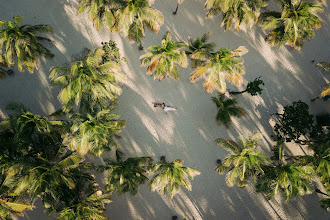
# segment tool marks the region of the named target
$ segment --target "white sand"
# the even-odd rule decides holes
[[[81,51],[84,47],[95,48],[103,41],[113,40],[117,42],[123,56],[127,57],[127,63],[122,65],[128,78],[118,102],[119,106],[118,112],[128,124],[121,134],[122,138],[119,142],[127,156],[151,156],[156,160],[164,154],[169,162],[175,159],[184,159],[184,165],[196,168],[202,173],[192,181],[192,192],[183,189],[171,200],[168,196],[149,191],[146,186],[142,186],[136,197],[126,194],[118,197],[112,196],[113,202],[108,205],[106,215],[112,219],[126,220],[131,219],[171,219],[172,215],[189,219],[329,219],[330,215],[319,207],[318,195],[314,194],[298,198],[286,204],[280,199],[267,201],[262,194],[256,194],[252,186],[245,189],[230,188],[225,184],[224,175],[220,176],[214,170],[218,158],[223,159],[228,153],[213,143],[216,138],[230,138],[236,140],[239,135],[247,136],[255,132],[261,131],[265,137],[261,142],[261,149],[268,153],[272,143],[270,136],[272,131],[270,114],[281,110],[284,106],[300,99],[310,105],[311,113],[330,112],[330,102],[317,101],[310,104],[310,99],[316,97],[330,77],[316,68],[315,62],[330,61],[330,11],[326,0],[324,4],[325,10],[321,15],[323,22],[322,28],[316,31],[316,37],[306,43],[301,51],[290,51],[284,47],[280,49],[269,47],[263,39],[265,33],[257,26],[246,32],[224,31],[220,28],[221,16],[205,20],[204,0],[186,0],[180,7],[176,16],[172,15],[176,5],[177,0],[157,0],[153,6],[162,12],[165,18],[165,22],[158,35],[148,32],[144,42],[145,49],[152,45],[158,45],[166,31],[171,31],[173,38],[179,40],[187,40],[188,36],[194,38],[210,31],[214,32],[211,41],[217,42],[217,48],[225,46],[233,49],[241,45],[246,46],[250,52],[244,56],[246,71],[244,84],[240,89],[228,84],[230,90],[243,90],[247,82],[261,76],[266,85],[261,96],[252,97],[247,94],[237,96],[240,105],[249,112],[247,117],[237,120],[229,130],[218,126],[215,121],[216,109],[210,98],[217,93],[207,94],[202,86],[202,81],[192,85],[188,80],[191,68],[181,69],[181,79],[177,82],[171,79],[165,79],[160,82],[145,74],[146,68],[139,67],[139,56],[144,53],[139,51],[136,44],[131,44],[116,34],[111,34],[104,30],[99,33],[94,29],[86,14],[76,15],[77,0],[0,0],[0,20],[12,20],[12,15],[22,15],[24,24],[50,24],[55,32],[48,36],[56,43],[51,49],[55,56],[52,60],[41,60],[38,70],[33,74],[16,72],[14,76],[0,80],[1,95],[0,104],[0,117],[7,115],[4,107],[9,101],[22,102],[35,113],[46,115],[58,109],[60,105],[56,97],[59,89],[50,87],[48,76],[50,68],[54,66],[61,67]],[[160,109],[151,107],[151,102],[164,102],[168,105],[176,107],[177,111],[165,113]],[[42,207],[34,211],[26,213],[24,219],[53,219],[42,214]]]

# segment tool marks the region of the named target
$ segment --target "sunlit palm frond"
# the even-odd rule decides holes
[[[188,167],[182,167],[183,161],[181,160],[175,160],[170,163],[161,162],[153,166],[154,167],[150,170],[152,175],[152,173],[158,173],[150,180],[149,185],[150,189],[153,191],[157,190],[160,193],[164,193],[168,192],[171,198],[178,192],[180,184],[181,185],[191,191],[191,185],[189,181],[189,177],[193,179],[193,177],[200,174],[200,172],[192,168]]]
[[[178,48],[182,47],[181,43],[179,42],[172,41],[169,31],[164,37],[162,41],[161,46],[153,46],[148,48],[149,52],[139,57],[141,61],[141,66],[145,66],[149,65],[147,70],[147,74],[153,74],[155,79],[157,78],[160,80],[167,76],[169,76],[177,81],[180,77],[178,70],[177,64],[183,67],[188,67],[188,60],[187,56],[184,51],[182,51]]]
[[[228,186],[232,186],[236,184],[240,187],[245,187],[248,182],[250,177],[253,177],[256,182],[256,176],[260,174],[264,174],[263,166],[269,164],[269,160],[266,155],[261,152],[256,150],[257,143],[257,139],[260,138],[260,133],[256,133],[248,138],[240,137],[241,141],[237,143],[232,141],[220,138],[216,140],[220,146],[227,150],[231,152],[222,162],[215,170],[221,174],[223,174],[227,172],[226,177],[226,182]]]
[[[14,66],[17,60],[18,70],[22,72],[25,69],[32,73],[37,66],[37,62],[38,56],[43,56],[47,58],[50,58],[54,56],[48,49],[40,43],[44,40],[51,41],[47,38],[39,36],[37,32],[46,33],[52,32],[52,28],[47,25],[26,25],[18,26],[22,22],[23,16],[13,16],[14,22],[13,24],[11,21],[1,21],[0,40],[0,44],[3,63],[10,67]]]
[[[323,89],[321,93],[321,97],[324,97],[330,95],[330,84],[327,84]]]

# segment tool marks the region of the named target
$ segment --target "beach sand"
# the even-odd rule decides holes
[[[330,113],[330,102],[318,101],[311,103],[311,99],[319,95],[324,85],[329,81],[330,77],[314,65],[318,62],[324,61],[330,62],[330,11],[327,1],[323,3],[325,10],[320,14],[323,21],[322,28],[315,32],[316,36],[299,51],[282,48],[271,48],[264,40],[265,32],[259,27],[255,26],[246,31],[225,31],[220,27],[221,16],[205,20],[204,0],[186,0],[180,5],[177,15],[172,14],[176,6],[176,0],[156,0],[153,6],[164,14],[164,23],[158,35],[147,31],[143,41],[144,51],[139,51],[137,44],[132,43],[116,34],[111,34],[106,30],[96,31],[86,14],[77,15],[77,0],[0,0],[0,20],[12,20],[12,15],[23,15],[23,24],[49,24],[55,32],[46,36],[54,41],[54,46],[49,47],[56,56],[52,59],[41,59],[37,70],[32,74],[15,70],[16,74],[0,80],[1,95],[0,102],[0,115],[3,119],[8,114],[4,108],[10,101],[21,102],[37,114],[48,115],[61,106],[57,98],[59,88],[50,87],[48,75],[52,67],[61,67],[76,59],[84,48],[94,49],[101,46],[102,41],[114,40],[118,44],[121,53],[128,61],[121,64],[128,79],[123,86],[123,92],[118,101],[119,108],[115,111],[126,121],[126,126],[120,134],[122,138],[118,142],[127,157],[150,156],[156,161],[163,155],[167,160],[184,159],[184,165],[198,169],[202,173],[192,181],[192,192],[182,188],[172,199],[167,195],[160,195],[156,192],[150,192],[146,185],[142,186],[136,196],[126,194],[119,196],[112,195],[113,202],[107,206],[106,216],[113,220],[146,219],[170,219],[174,215],[182,219],[329,219],[330,215],[319,207],[319,196],[315,194],[297,198],[286,204],[279,198],[267,201],[263,194],[256,194],[253,185],[242,189],[226,186],[225,175],[219,175],[215,170],[216,160],[225,158],[228,153],[213,142],[217,138],[227,138],[237,141],[238,136],[248,136],[255,132],[263,132],[263,138],[260,142],[260,149],[269,154],[273,142],[271,137],[274,120],[269,114],[281,111],[285,105],[301,100],[309,104],[311,113],[316,114],[324,112]],[[159,81],[145,74],[146,68],[140,66],[139,58],[149,46],[158,45],[166,31],[171,31],[174,40],[185,40],[202,36],[205,32],[214,32],[209,42],[216,42],[216,49],[223,47],[233,49],[239,46],[245,46],[250,51],[243,56],[246,72],[243,85],[238,88],[227,83],[229,91],[243,90],[248,82],[261,75],[265,85],[261,95],[253,97],[248,94],[237,95],[239,105],[247,111],[247,117],[235,120],[229,130],[216,124],[215,117],[217,110],[211,99],[216,93],[208,94],[203,90],[202,81],[193,84],[188,81],[192,68],[180,68],[181,79],[177,82],[170,78]],[[39,201],[37,209],[27,212],[19,219],[54,219],[45,215]],[[161,109],[152,107],[151,102],[163,102],[178,109],[165,114]],[[290,150],[296,154],[303,153],[294,145]],[[114,154],[110,152],[106,156]],[[97,158],[88,157],[92,160]]]

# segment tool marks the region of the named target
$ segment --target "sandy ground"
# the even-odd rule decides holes
[[[157,0],[153,6],[163,13],[165,21],[158,35],[148,32],[144,41],[145,50],[141,53],[134,44],[116,34],[111,34],[105,30],[98,32],[94,29],[86,14],[76,15],[77,0],[0,0],[0,20],[11,20],[13,15],[23,15],[23,24],[50,24],[55,32],[47,36],[56,43],[50,48],[56,56],[50,60],[41,59],[38,70],[33,74],[16,72],[16,74],[1,80],[0,117],[8,115],[4,108],[9,101],[21,102],[38,114],[47,115],[60,107],[57,97],[59,89],[50,87],[48,77],[50,68],[56,66],[60,67],[75,59],[85,46],[92,49],[100,46],[101,41],[115,40],[127,62],[122,65],[128,81],[123,86],[123,92],[118,101],[119,107],[117,111],[128,124],[121,134],[119,142],[127,156],[151,156],[156,160],[164,154],[169,162],[175,159],[184,159],[184,165],[196,168],[202,173],[192,181],[192,192],[182,189],[172,200],[168,196],[149,191],[146,186],[142,186],[136,197],[126,194],[118,197],[112,196],[113,202],[107,206],[106,215],[112,219],[170,219],[174,214],[182,219],[329,219],[330,215],[319,207],[318,195],[314,194],[298,198],[286,204],[279,199],[267,201],[262,194],[256,194],[252,186],[242,189],[226,187],[224,177],[214,171],[217,158],[223,159],[228,153],[213,143],[216,138],[229,138],[235,140],[241,135],[247,136],[255,132],[262,132],[264,137],[260,144],[262,150],[268,153],[272,143],[271,139],[273,120],[270,115],[282,109],[293,101],[301,100],[309,104],[312,113],[330,112],[330,102],[318,101],[311,103],[310,99],[318,96],[324,84],[329,81],[330,77],[315,66],[315,62],[330,61],[330,11],[327,1],[324,2],[324,11],[321,15],[323,22],[322,28],[316,31],[316,37],[306,44],[301,51],[291,51],[284,47],[280,49],[269,47],[263,39],[264,31],[255,26],[251,30],[238,32],[230,31],[225,32],[220,26],[220,17],[205,20],[204,0],[187,0],[180,6],[177,16],[171,15],[176,6],[176,0]],[[216,125],[215,118],[217,109],[209,98],[217,93],[207,94],[202,87],[202,81],[191,85],[189,81],[190,67],[181,70],[181,79],[177,82],[171,79],[165,79],[160,82],[145,74],[146,69],[139,66],[139,58],[149,46],[159,44],[162,37],[169,30],[175,40],[187,40],[188,36],[195,38],[207,32],[214,32],[211,41],[217,42],[217,48],[226,47],[233,49],[242,45],[250,50],[244,57],[246,72],[244,83],[240,88],[227,84],[230,90],[243,90],[248,82],[261,75],[265,83],[265,87],[261,96],[252,97],[247,94],[237,96],[240,104],[248,113],[247,117],[235,121],[230,130]],[[162,102],[178,108],[176,112],[165,114],[162,110],[151,107],[151,102]],[[21,219],[54,219],[44,215],[42,207],[25,214]]]

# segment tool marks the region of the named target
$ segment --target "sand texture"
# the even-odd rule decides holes
[[[330,102],[318,101],[311,103],[311,99],[319,95],[324,85],[329,82],[330,76],[314,65],[318,62],[325,61],[330,62],[330,16],[329,1],[322,2],[325,9],[321,15],[323,22],[322,28],[316,31],[316,36],[299,51],[282,48],[270,47],[264,40],[265,33],[260,27],[254,26],[251,30],[237,32],[231,30],[225,31],[220,27],[221,16],[205,20],[204,0],[186,0],[180,6],[176,17],[172,14],[176,6],[176,0],[156,0],[153,6],[164,14],[164,23],[158,35],[147,31],[143,41],[144,51],[139,51],[137,44],[131,43],[117,34],[112,34],[105,30],[97,32],[86,14],[77,15],[77,0],[0,0],[0,20],[12,20],[13,15],[24,15],[23,24],[49,24],[55,32],[46,36],[54,42],[54,46],[48,46],[55,55],[53,59],[41,59],[37,70],[32,74],[15,70],[16,74],[0,80],[1,95],[0,102],[0,117],[4,117],[8,114],[4,108],[6,104],[12,101],[24,103],[34,114],[48,115],[61,106],[57,98],[59,88],[50,87],[49,70],[53,67],[61,67],[78,58],[83,48],[93,49],[100,46],[102,41],[114,40],[118,45],[122,54],[128,61],[121,63],[127,79],[118,102],[119,107],[116,111],[127,123],[118,141],[128,157],[139,156],[150,156],[156,161],[163,155],[170,161],[183,158],[185,165],[196,169],[202,173],[192,181],[192,192],[182,188],[172,199],[167,195],[160,195],[156,192],[150,192],[146,185],[142,186],[135,197],[128,194],[112,196],[113,202],[107,206],[106,216],[113,220],[148,219],[166,220],[175,214],[181,219],[329,219],[330,215],[319,207],[318,194],[313,194],[295,199],[286,204],[279,198],[267,201],[263,195],[255,193],[253,184],[244,189],[226,186],[225,177],[214,171],[216,160],[225,158],[228,153],[213,142],[217,138],[226,138],[236,140],[239,135],[248,136],[255,132],[263,132],[263,138],[260,142],[260,148],[268,154],[273,143],[271,137],[274,120],[269,114],[281,111],[285,105],[301,100],[309,104],[311,113],[315,114],[326,112],[330,113]],[[214,32],[210,40],[217,43],[216,49],[223,47],[233,49],[239,46],[245,46],[250,51],[243,57],[246,70],[243,84],[240,88],[227,84],[229,90],[234,91],[243,90],[248,82],[260,76],[265,84],[262,95],[253,97],[248,94],[237,95],[239,105],[247,111],[247,117],[235,120],[229,129],[216,124],[215,117],[217,110],[211,99],[216,93],[208,94],[203,90],[202,81],[193,84],[189,82],[189,76],[192,71],[191,67],[180,69],[181,80],[177,81],[168,78],[159,82],[146,74],[146,67],[140,67],[139,57],[152,45],[159,45],[163,36],[167,31],[171,32],[174,40],[187,40],[189,36],[193,38],[199,37],[208,32]],[[45,216],[39,202],[39,208],[26,213],[21,219],[55,219]],[[167,113],[160,109],[152,107],[151,102],[163,102],[178,109]],[[297,153],[302,153],[296,148],[291,148]],[[90,157],[93,161],[100,159]]]

